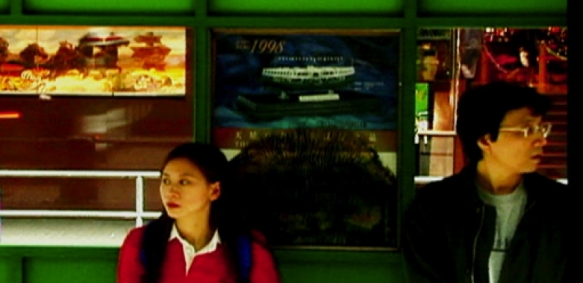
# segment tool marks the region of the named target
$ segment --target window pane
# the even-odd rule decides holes
[[[192,58],[191,31],[182,27],[98,27],[71,26],[63,27],[41,26],[0,26],[2,85],[0,95],[0,169],[85,170],[158,170],[167,152],[179,143],[192,141],[194,124],[191,64]],[[32,209],[48,208],[59,209],[81,208],[86,209],[133,209],[135,185],[133,180],[108,180],[88,178],[58,178],[46,180],[33,179],[3,179],[3,191],[13,195],[4,197],[2,203],[11,209],[27,208]]]
[[[422,105],[417,109],[418,121],[417,128],[421,133],[416,140],[419,150],[419,158],[418,175],[443,176],[452,174],[463,166],[463,154],[460,146],[453,137],[455,108],[458,97],[467,89],[475,86],[497,81],[506,81],[532,87],[551,98],[553,105],[546,118],[553,126],[539,170],[544,174],[556,178],[567,178],[567,58],[567,29],[563,27],[549,27],[529,29],[506,27],[490,27],[492,28],[436,29],[420,29],[418,36],[418,104]],[[422,103],[426,103],[427,114],[423,113]],[[422,96],[425,91],[427,97]]]
[[[275,245],[293,245],[384,248],[396,247],[397,198],[396,181],[398,141],[397,121],[400,35],[398,31],[366,30],[353,31],[333,30],[217,30],[213,35],[214,53],[214,91],[213,142],[227,152],[238,173],[236,183],[252,217]]]

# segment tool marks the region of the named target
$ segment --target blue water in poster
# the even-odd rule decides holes
[[[397,112],[399,57],[399,37],[398,33],[336,34],[295,34],[287,32],[279,34],[239,33],[215,33],[214,50],[215,61],[214,72],[214,128],[269,128],[274,129],[303,128],[337,128],[359,130],[397,130]]]

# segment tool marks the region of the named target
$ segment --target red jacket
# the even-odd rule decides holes
[[[202,254],[195,257],[187,275],[185,261],[182,247],[178,239],[174,239],[168,242],[166,254],[166,260],[162,267],[160,283],[235,283],[236,271],[227,262],[226,250],[223,245],[219,244],[216,250],[210,253]],[[140,283],[140,278],[145,272],[140,259],[140,247],[144,226],[132,229],[125,239],[120,251],[117,274],[117,283]],[[254,239],[252,246],[252,266],[250,272],[250,283],[280,283],[280,278],[274,260],[271,253],[265,246],[265,240],[263,236],[258,233],[253,233]]]

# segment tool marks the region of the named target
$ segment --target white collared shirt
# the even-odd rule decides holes
[[[168,242],[174,239],[178,239],[182,246],[186,265],[186,272],[187,274],[195,256],[207,253],[211,253],[217,249],[217,245],[221,242],[218,232],[216,229],[209,243],[198,251],[195,250],[195,247],[188,242],[179,234],[176,225],[174,224],[171,231],[170,236]]]

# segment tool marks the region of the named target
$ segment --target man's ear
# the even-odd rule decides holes
[[[489,151],[490,147],[490,146],[492,142],[490,134],[486,134],[478,139],[477,142],[478,147],[484,152],[485,152]]]
[[[219,198],[221,194],[221,189],[220,182],[216,182],[210,185],[209,197],[211,201],[213,201]]]

